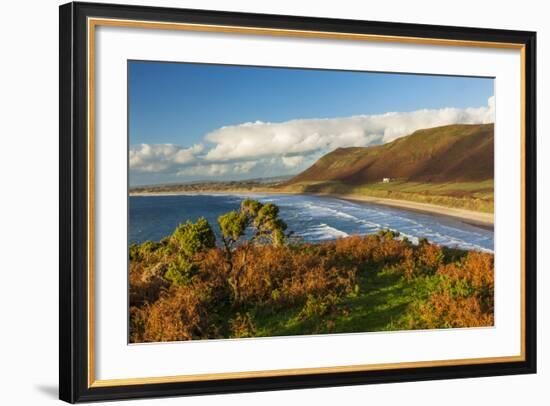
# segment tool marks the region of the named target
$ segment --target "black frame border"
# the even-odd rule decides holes
[[[382,383],[536,373],[536,36],[536,32],[335,19],[137,6],[72,2],[59,7],[59,64],[59,180],[60,184],[59,195],[59,267],[59,398],[70,403],[90,401],[275,390]],[[100,387],[88,387],[88,336],[87,235],[88,183],[87,164],[87,17],[220,25],[334,32],[518,44],[524,46],[525,60],[525,180],[524,219],[525,243],[525,357],[524,361],[451,366],[427,367],[357,372],[343,372],[271,377]]]

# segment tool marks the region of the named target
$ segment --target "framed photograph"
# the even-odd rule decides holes
[[[60,7],[60,399],[71,402],[316,387],[531,373],[536,371],[536,287],[535,32],[531,32],[84,3],[70,3]]]

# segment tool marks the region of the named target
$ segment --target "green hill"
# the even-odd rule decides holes
[[[419,130],[410,135],[382,145],[366,147],[339,148],[323,156],[312,166],[290,180],[288,184],[309,181],[340,181],[344,183],[356,185],[379,182],[384,178],[403,179],[420,182],[468,182],[485,180],[494,178],[494,138],[493,123],[483,125],[455,125]]]
[[[323,156],[313,165],[284,184],[281,189],[296,192],[346,194],[353,194],[407,200],[488,212],[493,212],[494,144],[494,124],[483,124],[481,125],[452,125],[421,130],[386,144],[368,147],[339,148]],[[383,182],[384,178],[388,178],[390,182]]]

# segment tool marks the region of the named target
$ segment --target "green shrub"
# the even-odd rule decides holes
[[[243,213],[236,211],[231,211],[227,213],[218,217],[218,224],[220,228],[224,244],[226,245],[232,245],[236,243],[245,233],[249,223],[249,219],[247,215]]]
[[[384,229],[386,230],[380,230],[377,234],[380,238],[386,241],[392,240],[399,237],[400,236],[400,232],[389,229]]]
[[[196,274],[198,270],[197,266],[191,263],[180,257],[169,263],[168,268],[163,277],[174,285],[181,286],[187,285],[190,281],[192,277]]]
[[[186,257],[191,258],[196,254],[215,247],[216,240],[215,235],[210,225],[204,217],[200,217],[196,223],[189,221],[179,225],[172,235],[173,240],[179,249]]]

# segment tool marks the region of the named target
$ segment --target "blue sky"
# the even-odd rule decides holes
[[[464,121],[488,121],[484,115],[493,91],[493,79],[458,77],[276,68],[196,64],[129,61],[129,104],[130,184],[183,182],[201,179],[237,179],[292,174],[304,169],[332,147],[354,145],[367,145],[390,141],[400,136],[399,127],[415,130],[417,126]],[[384,120],[379,116],[389,112],[410,113],[401,117]],[[361,123],[353,123],[348,119],[355,116],[365,117]],[[274,142],[271,151],[261,147]],[[321,119],[334,119],[327,123]],[[317,143],[310,143],[317,136]]]

